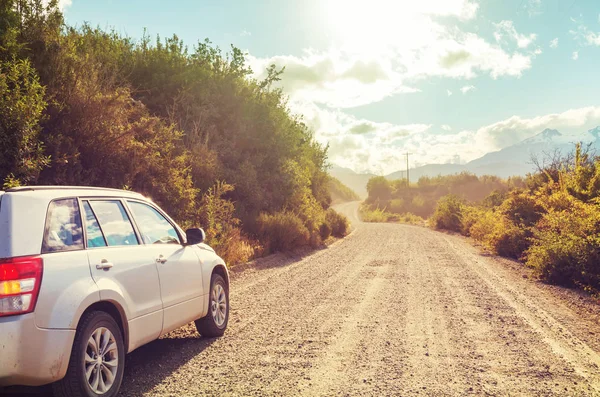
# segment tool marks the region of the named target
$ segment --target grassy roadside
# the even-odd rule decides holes
[[[374,223],[381,222],[400,223],[423,226],[428,226],[428,221],[419,216],[411,213],[398,214],[396,213],[387,212],[385,208],[383,209],[378,208],[372,209],[364,203],[359,206],[359,214],[363,222],[369,222]]]

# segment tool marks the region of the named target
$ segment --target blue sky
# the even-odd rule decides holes
[[[225,50],[232,44],[246,51],[256,77],[260,78],[266,66],[272,63],[287,67],[282,87],[290,97],[290,109],[305,116],[306,122],[314,128],[319,141],[330,144],[330,161],[360,171],[387,173],[402,167],[402,151],[414,152],[417,164],[446,162],[458,154],[464,162],[525,139],[546,128],[556,128],[567,133],[581,132],[600,124],[600,81],[597,70],[600,63],[600,3],[596,0],[402,0],[215,1],[63,0],[66,19],[69,24],[80,25],[85,22],[137,38],[147,29],[151,35],[170,36],[175,33],[189,45],[207,38]]]

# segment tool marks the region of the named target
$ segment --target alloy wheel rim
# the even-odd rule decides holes
[[[212,290],[211,297],[211,311],[213,319],[215,323],[219,328],[222,327],[225,322],[226,317],[227,313],[227,300],[224,288],[219,284],[215,284]]]
[[[100,327],[93,332],[88,340],[84,358],[84,369],[87,382],[94,393],[99,394],[104,394],[110,390],[115,381],[118,368],[118,347],[114,336],[108,328]]]

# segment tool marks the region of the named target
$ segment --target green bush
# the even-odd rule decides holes
[[[455,195],[450,194],[443,197],[439,200],[434,213],[431,219],[431,224],[434,228],[439,229],[451,230],[452,231],[461,232],[462,226],[462,210],[464,205],[462,199]]]
[[[527,251],[527,264],[535,269],[541,278],[552,283],[564,285],[571,285],[576,284],[600,289],[600,211],[596,204],[589,204],[581,202],[572,197],[563,195],[563,199],[569,204],[567,208],[559,210],[552,210],[543,216],[534,233],[533,243]],[[556,195],[552,199],[557,199]]]
[[[503,203],[506,198],[506,193],[502,191],[496,190],[494,190],[484,199],[482,203],[484,207],[490,208],[494,208],[499,206]]]
[[[324,223],[320,226],[319,231],[321,239],[324,241],[331,236],[332,232],[332,229],[328,222]]]
[[[350,226],[348,219],[343,215],[340,214],[331,208],[326,211],[326,223],[330,226],[331,230],[331,234],[336,237],[343,237],[348,234]]]
[[[288,212],[279,212],[274,214],[261,214],[258,219],[258,225],[261,241],[265,243],[265,252],[287,251],[297,247],[309,245],[311,236],[309,231],[300,218],[295,214]]]
[[[404,199],[400,198],[398,199],[394,199],[390,201],[389,206],[389,211],[393,213],[401,213],[406,212]]]
[[[532,233],[527,229],[516,225],[502,214],[496,211],[480,209],[472,212],[469,217],[471,224],[468,230],[469,236],[480,242],[495,253],[499,255],[511,258],[518,259],[522,257],[523,253],[529,246],[529,237]]]
[[[393,214],[393,217],[395,221],[402,223],[417,225],[423,225],[425,224],[425,220],[421,217],[412,213],[405,213],[403,214]]]
[[[529,246],[529,241],[530,233],[528,229],[518,226],[506,219],[503,219],[503,221],[497,225],[495,233],[490,236],[488,240],[488,245],[491,246],[498,255],[515,259],[521,259],[525,251]]]
[[[462,210],[461,229],[461,234],[467,236],[471,236],[471,229],[477,222],[481,217],[485,211],[477,207],[465,205]]]
[[[363,204],[360,208],[360,214],[362,222],[371,222],[380,223],[389,222],[391,214],[379,208],[371,209],[370,206]]]
[[[526,227],[532,226],[538,222],[544,211],[543,206],[539,204],[536,198],[530,194],[518,192],[511,192],[509,196],[500,206],[500,212],[514,223]]]

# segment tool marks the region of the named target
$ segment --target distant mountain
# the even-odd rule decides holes
[[[410,178],[413,182],[424,176],[450,175],[466,171],[478,175],[494,175],[504,178],[511,176],[523,176],[536,170],[532,160],[535,156],[542,161],[544,156],[558,150],[565,154],[573,150],[576,142],[592,143],[592,148],[600,151],[600,126],[580,134],[563,134],[556,130],[547,129],[534,136],[495,152],[491,152],[466,164],[430,164],[410,169]],[[367,197],[366,184],[373,174],[358,174],[350,169],[334,166],[330,173],[363,197]],[[405,177],[405,171],[398,171],[385,176],[389,179],[399,179]]]
[[[600,132],[600,126],[584,133],[567,135],[563,134],[556,130],[547,129],[536,135],[521,142],[498,151],[487,154],[466,164],[464,169],[478,175],[489,174],[505,177],[519,175],[523,175],[536,170],[532,159],[537,158],[542,161],[545,156],[552,153],[557,150],[563,153],[567,153],[573,150],[576,142],[592,143],[592,147],[600,147],[600,140],[597,139]]]
[[[367,197],[367,192],[366,187],[367,183],[370,178],[376,176],[373,174],[359,174],[350,169],[337,166],[333,165],[329,172],[330,175],[336,178],[340,181],[345,185],[355,192],[363,199]]]

